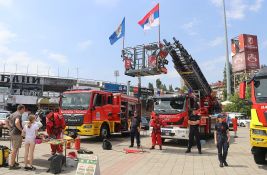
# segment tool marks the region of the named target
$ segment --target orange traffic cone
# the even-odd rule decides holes
[[[75,140],[74,146],[75,150],[80,150],[80,136],[77,136],[77,138]]]

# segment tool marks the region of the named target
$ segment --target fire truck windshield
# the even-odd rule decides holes
[[[155,99],[154,110],[157,113],[166,113],[170,114],[171,113],[175,113],[184,111],[185,103],[185,98],[183,97],[176,97],[174,98],[161,98]]]
[[[267,102],[267,78],[263,78],[265,79],[256,79],[254,80],[255,92],[256,102],[259,103]]]
[[[91,96],[90,93],[70,93],[68,94],[64,94],[62,98],[62,109],[65,110],[87,110],[89,108],[90,96]]]

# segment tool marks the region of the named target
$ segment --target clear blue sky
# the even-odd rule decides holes
[[[157,28],[150,30],[145,33],[137,23],[143,16],[159,2],[160,6],[161,37],[170,40],[174,36],[181,41],[185,47],[197,61],[204,74],[209,82],[214,82],[222,79],[225,56],[224,37],[224,31],[221,0],[190,0],[186,1],[168,0],[89,0],[0,0],[0,71],[3,71],[4,63],[6,71],[15,71],[17,66],[17,72],[26,72],[28,64],[30,73],[36,73],[38,64],[38,72],[44,74],[58,74],[58,68],[60,76],[67,76],[68,68],[70,76],[76,77],[76,67],[79,67],[79,77],[91,79],[115,81],[114,70],[119,70],[121,75],[117,80],[123,83],[130,79],[135,85],[136,79],[124,75],[124,66],[121,57],[122,40],[120,40],[111,47],[108,38],[118,26],[122,19],[126,16],[126,34],[125,45],[130,46],[157,41]],[[243,33],[258,35],[260,58],[261,64],[267,64],[267,25],[265,21],[267,14],[266,0],[226,0],[226,5],[228,16],[229,43],[231,38]],[[147,86],[148,82],[154,82],[159,76],[166,85],[172,84],[175,88],[181,83],[178,75],[173,68],[173,64],[170,61],[168,74],[154,77],[143,78],[143,85]]]

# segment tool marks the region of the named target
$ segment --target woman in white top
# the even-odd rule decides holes
[[[36,168],[32,166],[34,150],[35,148],[35,142],[36,136],[38,132],[39,127],[38,126],[35,122],[35,115],[31,114],[30,116],[29,114],[29,122],[24,126],[22,134],[25,136],[25,148],[24,161],[25,165],[24,169],[27,170],[36,170]]]

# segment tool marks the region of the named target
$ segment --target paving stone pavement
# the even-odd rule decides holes
[[[99,157],[101,175],[180,175],[252,175],[267,175],[267,166],[259,166],[254,163],[253,157],[250,152],[249,137],[249,128],[239,128],[238,133],[239,138],[234,139],[232,136],[228,159],[229,167],[220,168],[217,156],[217,150],[212,139],[208,140],[203,146],[203,154],[199,155],[195,146],[192,150],[191,154],[185,154],[186,147],[185,143],[177,143],[176,141],[168,140],[164,143],[163,150],[149,150],[151,141],[149,136],[144,133],[141,139],[142,146],[145,152],[144,153],[126,154],[122,151],[129,146],[129,138],[116,135],[112,137],[111,141],[113,145],[113,150],[102,150],[102,142],[101,142],[94,138],[82,138],[81,147],[91,150]],[[50,146],[45,143],[36,146],[34,164],[37,168],[37,171],[31,172],[22,170],[13,170],[11,171],[6,168],[0,168],[0,175],[13,175],[17,174],[21,175],[44,174],[51,174],[46,172],[49,166],[47,159],[50,157]],[[60,174],[68,174],[73,175],[77,170],[73,167],[64,167],[64,171]],[[20,150],[19,161],[22,167],[23,163],[24,146]],[[0,144],[9,146],[9,141],[0,140]]]

